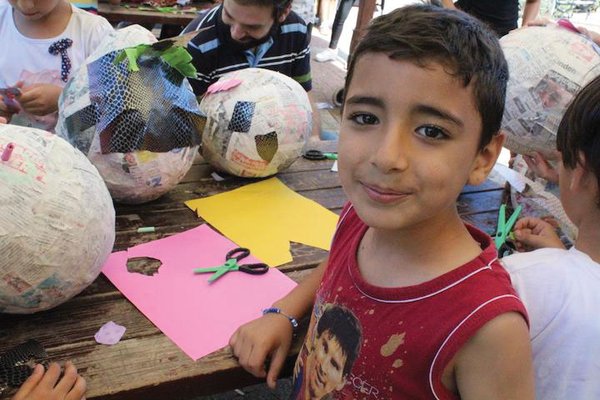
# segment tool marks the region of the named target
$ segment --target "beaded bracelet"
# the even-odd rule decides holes
[[[296,330],[298,326],[298,322],[295,318],[284,313],[283,313],[281,309],[276,307],[271,307],[267,308],[262,311],[263,315],[269,314],[270,313],[274,313],[279,314],[287,318],[290,322],[292,326],[293,330]]]

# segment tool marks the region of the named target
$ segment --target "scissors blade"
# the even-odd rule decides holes
[[[217,267],[199,268],[194,269],[193,272],[198,274],[201,273],[216,272],[220,270],[224,266],[219,266]]]
[[[215,281],[221,277],[223,275],[230,270],[228,267],[224,266],[223,267],[214,273],[208,280],[209,283],[211,283]]]

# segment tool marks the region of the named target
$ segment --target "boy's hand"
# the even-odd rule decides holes
[[[229,343],[241,366],[256,377],[265,377],[269,388],[275,389],[277,378],[282,368],[291,345],[293,330],[289,321],[278,314],[267,314],[242,326],[236,330],[230,339]],[[264,364],[270,356],[270,364],[267,372]]]
[[[554,183],[558,183],[559,178],[557,170],[556,170],[540,152],[534,152],[529,155],[523,155],[523,158],[530,169],[538,176],[550,182]],[[560,154],[555,151],[549,159],[553,160],[557,160],[560,158]]]
[[[33,115],[42,116],[52,113],[58,110],[58,100],[62,90],[62,88],[58,86],[50,84],[35,84],[22,88],[22,94],[18,100],[23,109]]]
[[[519,250],[526,248],[530,248],[534,249],[551,247],[552,248],[565,248],[552,225],[538,218],[529,217],[518,220],[515,226],[514,233]]]
[[[12,400],[80,400],[84,399],[86,384],[85,380],[79,376],[75,367],[71,362],[66,362],[64,374],[59,380],[61,370],[60,366],[53,362],[45,373],[43,365],[36,365],[32,374],[23,384],[14,396]]]

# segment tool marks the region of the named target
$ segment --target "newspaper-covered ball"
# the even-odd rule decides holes
[[[249,68],[223,75],[217,82],[209,87],[200,104],[201,109],[208,117],[202,137],[202,156],[215,168],[237,176],[248,177],[263,177],[273,175],[291,165],[301,154],[312,128],[312,114],[310,102],[307,94],[300,84],[283,74],[264,69]]]
[[[503,37],[500,41],[509,66],[510,77],[507,88],[506,104],[501,128],[508,134],[505,146],[515,153],[526,154],[536,150],[547,155],[556,149],[555,139],[558,126],[567,106],[578,90],[594,78],[600,74],[600,49],[586,37],[554,24],[543,27],[530,27],[516,31]]]
[[[0,313],[31,313],[55,307],[79,293],[97,278],[105,261],[112,251],[115,235],[115,213],[111,198],[104,183],[97,170],[83,154],[58,136],[41,130],[11,125],[0,125],[0,218]]]
[[[164,60],[192,60],[183,48],[175,46],[169,40],[157,42],[153,34],[140,26],[134,25],[116,31],[106,38],[66,85],[59,100],[59,116],[56,132],[86,154],[102,175],[114,200],[125,203],[142,203],[156,199],[175,187],[190,168],[197,152],[205,119],[199,110],[199,105],[185,76],[174,66]]]

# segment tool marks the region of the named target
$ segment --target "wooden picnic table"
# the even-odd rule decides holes
[[[36,339],[45,347],[51,360],[62,363],[72,359],[88,383],[87,399],[134,400],[183,400],[199,395],[206,395],[242,387],[260,382],[241,369],[227,347],[194,362],[164,335],[113,286],[104,275],[100,275],[91,285],[79,295],[52,310],[29,315],[0,314],[0,353],[30,339]],[[233,189],[253,181],[239,178],[229,178],[219,183],[211,177],[212,168],[199,158],[180,184],[160,199],[141,205],[116,205],[116,236],[115,251],[187,230],[204,222],[182,203],[187,200],[216,194]],[[317,202],[338,214],[346,200],[336,173],[330,171],[333,161],[311,161],[300,158],[287,170],[278,174],[278,178],[298,193]],[[489,181],[479,187],[466,187],[458,201],[458,209],[465,219],[489,233],[494,230],[503,192],[502,186]],[[325,251],[298,244],[292,244],[293,261],[279,268],[296,282],[302,280],[326,255]],[[126,334],[116,346],[97,345],[93,336],[106,321],[113,321],[127,328]],[[284,373],[289,376],[302,339],[300,334],[290,354]],[[327,151],[335,151],[336,142],[319,142],[315,147]],[[137,228],[148,226],[158,227],[155,233],[136,233]]]
[[[197,15],[198,11],[213,7],[216,3],[212,1],[192,1],[191,5],[174,12],[164,12],[150,9],[150,7],[135,3],[131,3],[124,1],[119,5],[113,5],[109,4],[105,1],[100,1],[98,5],[98,13],[112,23],[127,22],[143,25],[166,24],[184,27],[192,21]]]

